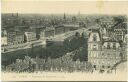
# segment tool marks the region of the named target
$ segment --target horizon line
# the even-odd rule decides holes
[[[64,12],[60,13],[32,13],[34,12],[30,13],[25,13],[19,12],[21,13],[17,12],[1,12],[1,14],[18,14],[16,13],[21,14],[80,14],[78,13],[68,13]],[[82,14],[84,13],[79,13]]]

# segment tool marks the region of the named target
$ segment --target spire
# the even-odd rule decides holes
[[[65,12],[64,15],[63,19],[65,20],[66,18]]]
[[[18,13],[16,15],[18,18]]]

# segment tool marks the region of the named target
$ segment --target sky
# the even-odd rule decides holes
[[[69,1],[65,0],[66,1],[62,0],[58,1],[49,0],[45,1],[47,0],[0,0],[2,1],[1,6],[2,4],[2,13],[38,13],[51,14],[58,13],[56,14],[65,13],[74,14],[78,14],[78,12],[82,13],[83,14],[127,14],[128,10],[128,2],[124,1],[115,1],[117,2],[113,1],[107,1],[103,2],[102,0],[98,1],[80,1],[76,0],[72,1],[72,0]]]

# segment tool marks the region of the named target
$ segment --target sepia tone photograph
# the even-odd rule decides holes
[[[75,1],[69,0],[64,0],[60,1],[56,0],[47,0],[49,1],[43,0],[1,0],[1,81],[128,81],[127,74],[127,63],[128,53],[127,55],[128,48],[128,44],[127,46],[128,40],[128,16],[128,1],[109,1],[99,0],[95,1],[95,0],[90,1],[84,0],[80,1],[76,0]]]

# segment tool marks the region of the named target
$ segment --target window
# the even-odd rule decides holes
[[[102,68],[105,68],[104,64],[103,66],[102,64]]]
[[[102,53],[101,58],[104,58],[104,53]]]
[[[110,43],[107,44],[107,49],[110,49]]]
[[[97,37],[95,33],[93,36],[93,41],[96,41]]]
[[[92,66],[96,69],[96,65]]]
[[[116,43],[113,43],[113,49],[116,49]]]
[[[96,45],[93,45],[93,50],[96,50]]]

